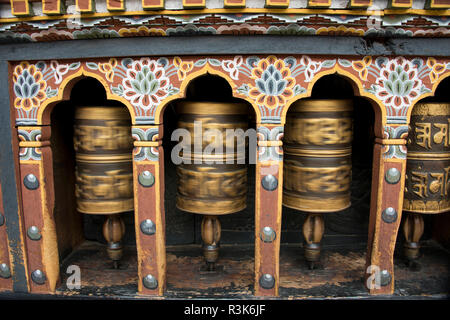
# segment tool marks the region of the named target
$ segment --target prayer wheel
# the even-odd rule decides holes
[[[411,116],[409,131],[405,187],[403,210],[407,212],[403,227],[404,234],[406,239],[404,248],[406,256],[411,262],[419,257],[419,242],[424,230],[424,224],[422,214],[437,214],[450,211],[450,107],[450,103],[419,103],[414,106]]]
[[[303,226],[303,234],[306,242],[305,251],[305,257],[312,269],[320,257],[320,244],[324,230],[323,213],[342,211],[351,205],[350,193],[351,181],[351,160],[353,133],[353,122],[352,118],[353,104],[351,100],[311,99],[305,99],[297,102],[291,106],[286,121],[284,140],[284,161],[283,206],[302,211],[308,214]]]
[[[131,136],[131,122],[129,114],[125,107],[115,106],[84,106],[76,108],[74,126],[74,145],[76,165],[75,173],[76,177],[75,191],[77,202],[77,209],[80,213],[100,215],[107,215],[103,228],[103,234],[108,244],[107,248],[108,256],[114,261],[114,267],[118,268],[118,263],[122,256],[122,245],[121,240],[125,231],[124,223],[119,214],[134,210],[132,163],[132,154],[133,144]]]
[[[201,233],[203,245],[203,252],[208,270],[213,272],[218,256],[219,245],[221,234],[221,227],[218,216],[238,212],[246,208],[247,178],[246,153],[246,141],[243,134],[248,127],[248,110],[247,105],[241,103],[195,102],[184,101],[176,104],[176,112],[179,116],[177,128],[186,130],[188,138],[181,142],[181,162],[177,167],[178,185],[176,207],[183,211],[203,215],[201,227]]]

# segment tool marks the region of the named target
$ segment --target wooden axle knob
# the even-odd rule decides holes
[[[309,264],[310,268],[313,268],[315,262],[319,261],[320,257],[320,251],[321,247],[320,243],[324,233],[324,220],[322,214],[318,213],[310,213],[304,222],[303,227],[303,235],[306,243],[305,248],[305,258]]]
[[[118,268],[118,261],[122,258],[123,252],[122,239],[124,235],[125,231],[125,225],[122,218],[119,214],[114,214],[112,215],[108,215],[103,226],[103,234],[105,239],[108,243],[107,250],[108,255],[111,260],[113,260],[115,268]]]
[[[215,264],[218,259],[219,249],[219,245],[221,234],[221,227],[220,222],[217,216],[205,215],[202,220],[201,227],[201,233],[203,244],[203,252],[207,265],[208,271],[213,271],[215,268]]]
[[[406,258],[410,260],[414,260],[419,257],[420,249],[420,238],[422,237],[424,230],[424,223],[422,215],[414,213],[406,214],[405,220],[403,226],[403,230],[405,238],[404,251]]]

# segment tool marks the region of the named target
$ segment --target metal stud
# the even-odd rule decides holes
[[[143,278],[143,284],[145,288],[152,290],[157,288],[158,286],[158,282],[156,278],[150,274],[149,274]]]
[[[5,222],[5,218],[3,214],[1,212],[0,215],[0,226],[3,226]]]
[[[391,275],[390,274],[387,270],[382,270],[380,273],[380,284],[381,286],[385,286],[389,285],[392,279]]]
[[[271,289],[273,288],[275,284],[275,280],[273,276],[269,274],[264,274],[260,277],[259,282],[260,286],[265,289]]]
[[[397,212],[394,208],[390,207],[389,207],[382,211],[382,218],[384,222],[388,223],[392,223],[396,221],[397,219]]]
[[[151,235],[155,234],[156,230],[156,226],[151,219],[147,219],[143,221],[142,221],[140,225],[140,228],[143,233],[147,235]]]
[[[1,263],[3,264],[0,264],[0,277],[4,278],[8,278],[11,277],[11,274],[9,266],[5,263]]]
[[[390,168],[386,173],[385,177],[386,181],[390,184],[395,184],[399,182],[401,177],[401,175],[400,171],[396,168]]]
[[[28,228],[27,233],[28,237],[32,240],[36,241],[40,240],[42,236],[41,237],[40,231],[37,226],[32,226]]]
[[[39,285],[41,285],[45,283],[46,279],[45,273],[38,269],[31,273],[31,277],[34,282]]]
[[[266,175],[262,180],[261,182],[264,189],[268,191],[272,191],[278,188],[278,182],[277,178],[272,175]]]
[[[147,170],[145,171],[144,171],[139,175],[138,180],[141,185],[145,187],[150,187],[154,184],[155,180],[155,178],[151,172]]]
[[[37,178],[34,174],[29,174],[25,176],[24,181],[23,181],[26,188],[30,190],[34,190],[38,188],[39,186],[39,182]]]
[[[266,226],[261,230],[260,235],[261,240],[266,243],[269,243],[274,241],[276,237],[276,234],[274,230],[270,227]]]

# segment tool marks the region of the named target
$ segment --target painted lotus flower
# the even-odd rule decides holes
[[[259,105],[263,105],[271,109],[285,104],[287,100],[291,98],[294,95],[293,88],[295,84],[295,79],[291,75],[291,70],[285,64],[284,60],[277,60],[275,56],[269,56],[268,58],[260,60],[255,68],[252,69],[252,79],[255,79],[255,86],[249,85],[249,97],[256,101]]]
[[[134,61],[132,64],[128,65],[127,73],[127,77],[123,79],[122,83],[124,88],[123,95],[128,100],[136,107],[146,109],[156,106],[166,97],[169,95],[169,79],[166,77],[164,68],[155,61],[148,58],[144,58]]]
[[[13,88],[16,97],[14,103],[15,108],[27,111],[40,106],[40,104],[46,97],[45,91],[47,86],[41,72],[37,70],[36,65],[30,65],[26,62],[22,62],[21,64],[15,67],[13,75]]]
[[[417,67],[411,62],[402,57],[400,57],[389,61],[381,70],[380,75],[376,82],[379,88],[376,93],[377,98],[384,102],[387,107],[392,107],[397,109],[403,106],[409,106],[420,94],[420,90],[422,86],[422,82],[418,77]]]

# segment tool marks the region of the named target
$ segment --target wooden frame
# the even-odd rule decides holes
[[[55,248],[54,226],[51,210],[54,199],[51,190],[52,173],[51,150],[47,141],[50,135],[49,116],[52,108],[57,102],[67,99],[71,88],[77,80],[83,77],[93,77],[103,85],[109,98],[122,102],[130,109],[134,132],[144,131],[147,138],[135,141],[134,162],[136,217],[136,235],[138,240],[139,290],[141,294],[160,295],[164,293],[165,267],[163,196],[164,192],[162,146],[162,117],[165,107],[169,102],[183,97],[188,83],[197,77],[208,73],[222,76],[233,89],[233,95],[252,104],[257,116],[257,126],[262,138],[258,141],[259,157],[257,162],[255,226],[255,294],[263,296],[277,296],[279,283],[278,258],[280,237],[270,244],[262,243],[259,237],[260,228],[269,225],[280,235],[281,225],[282,156],[280,148],[284,122],[289,106],[296,100],[310,96],[315,82],[325,75],[337,73],[352,82],[355,88],[355,95],[366,97],[373,104],[376,116],[373,180],[367,260],[368,267],[374,265],[389,272],[391,279],[388,285],[377,288],[369,288],[372,294],[391,294],[394,289],[393,250],[400,223],[406,154],[390,151],[406,143],[405,137],[395,135],[397,128],[407,125],[411,109],[419,99],[432,95],[440,81],[450,75],[450,70],[435,75],[434,83],[426,72],[415,80],[423,86],[420,94],[401,110],[394,109],[379,91],[367,91],[383,77],[382,69],[396,70],[388,66],[395,66],[410,70],[415,66],[411,61],[417,57],[402,57],[394,56],[378,62],[379,73],[366,74],[366,69],[374,63],[376,56],[345,58],[329,53],[323,57],[291,54],[268,55],[259,54],[257,60],[247,59],[250,55],[235,55],[223,54],[213,59],[212,55],[172,56],[134,57],[122,68],[133,68],[145,64],[159,69],[158,58],[166,58],[167,68],[173,68],[173,73],[168,77],[172,91],[155,105],[153,109],[136,111],[140,108],[113,90],[119,84],[125,84],[123,76],[109,73],[108,65],[116,64],[121,57],[112,58],[92,57],[82,60],[44,60],[38,65],[31,61],[12,61],[8,70],[4,63],[1,70],[11,81],[6,88],[6,99],[11,107],[7,112],[20,130],[12,129],[14,122],[6,127],[13,144],[4,150],[10,150],[9,164],[20,168],[18,180],[10,177],[18,187],[19,201],[23,209],[17,219],[23,222],[16,225],[7,225],[12,234],[14,230],[27,243],[23,248],[25,271],[16,282],[25,283],[29,292],[53,292],[57,283],[58,261],[54,256],[44,253]],[[288,97],[284,104],[275,106],[268,104],[261,107],[254,104],[257,98],[265,98],[251,91],[255,80],[241,73],[235,67],[239,65],[249,69],[248,74],[258,74],[269,66],[282,70],[290,82],[289,89],[293,89],[297,85],[304,89],[293,95],[289,90],[285,93]],[[54,71],[41,87],[56,91],[56,95],[50,97],[44,96],[32,106],[34,117],[24,117],[20,110],[31,107],[11,88],[26,69],[36,82],[42,79],[39,74],[51,66]],[[138,222],[148,218],[155,220],[157,232],[154,237],[143,236],[138,228]],[[270,172],[278,179],[278,189],[270,192],[261,188],[260,180]],[[138,184],[137,177],[144,170],[151,172],[155,177],[156,183],[149,190]],[[381,213],[386,206],[394,207],[400,216],[395,223],[388,224],[382,221]],[[26,228],[33,224],[43,230],[41,243],[26,239]],[[385,183],[385,172],[394,166],[402,173],[400,181],[396,184]],[[258,279],[264,273],[272,274],[275,279],[275,287],[268,289],[261,288]],[[149,290],[142,287],[142,278],[149,273],[158,279],[159,287]],[[31,278],[31,272],[39,268],[44,271],[48,280],[44,285],[36,285]],[[29,173],[34,174],[42,182],[37,189],[30,190],[23,182]],[[33,130],[40,131],[40,140],[19,140],[18,136],[30,135]],[[294,66],[302,67],[304,71],[289,79]],[[244,84],[250,88],[247,95],[238,90]],[[58,66],[66,67],[67,73],[57,74]],[[447,58],[438,58],[435,63],[448,64]],[[144,148],[146,156],[141,159],[139,148]],[[152,255],[151,264],[148,254]],[[36,249],[43,254],[36,254]]]

